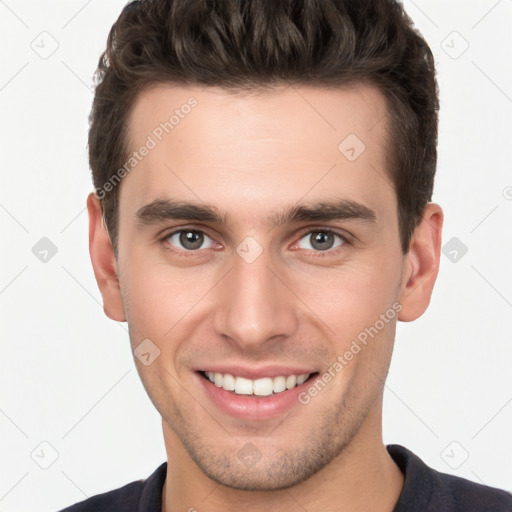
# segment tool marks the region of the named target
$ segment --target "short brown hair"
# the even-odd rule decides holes
[[[342,86],[365,82],[376,85],[387,99],[389,119],[388,173],[394,185],[398,203],[398,218],[402,251],[408,252],[412,233],[420,221],[425,205],[431,200],[437,159],[438,91],[432,52],[398,1],[392,0],[136,0],[127,4],[110,31],[106,51],[102,54],[96,74],[97,85],[90,118],[89,157],[95,189],[103,191],[100,200],[107,228],[117,257],[119,187],[110,187],[106,194],[104,186],[125,162],[128,154],[127,120],[137,95],[147,86],[164,83],[216,86],[232,91],[260,90],[279,85]]]

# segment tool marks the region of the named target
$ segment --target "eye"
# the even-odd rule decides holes
[[[347,240],[345,237],[331,230],[317,229],[305,234],[298,243],[300,248],[303,249],[312,250],[316,252],[325,252],[335,248],[346,244]],[[335,243],[335,238],[339,238],[339,242]]]
[[[202,249],[214,248],[216,244],[204,231],[193,229],[180,229],[166,235],[161,239],[162,243],[166,244],[168,249],[180,253],[193,253]],[[304,234],[297,244],[298,248],[302,249],[311,250],[315,252],[329,252],[338,247],[348,244],[348,241],[346,237],[334,231],[326,229],[315,229]],[[168,248],[169,244],[172,248]]]
[[[173,246],[182,251],[189,252],[212,247],[216,243],[207,235],[202,230],[182,229],[166,235],[163,239],[163,241]],[[207,247],[202,247],[207,238],[212,243]]]

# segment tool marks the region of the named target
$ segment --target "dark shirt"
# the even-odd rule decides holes
[[[498,489],[472,482],[466,479],[439,472],[427,466],[422,460],[409,450],[399,445],[388,445],[387,450],[405,476],[404,486],[393,512],[512,512],[512,494]],[[115,490],[100,494],[64,509],[59,512],[161,512],[162,502],[162,491],[166,475],[167,462],[163,462],[148,479],[133,482]]]

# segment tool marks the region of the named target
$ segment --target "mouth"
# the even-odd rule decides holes
[[[255,396],[261,397],[279,394],[300,386],[318,374],[319,372],[299,374],[284,375],[273,377],[265,377],[257,379],[251,379],[233,375],[229,373],[223,373],[208,371],[199,371],[200,375],[211,382],[217,387],[238,395]]]
[[[240,369],[241,375],[235,370],[230,373],[223,371],[200,370],[195,372],[200,385],[206,397],[218,411],[231,417],[246,422],[258,422],[289,414],[293,408],[301,407],[297,410],[305,410],[298,399],[299,394],[319,376],[319,372],[305,373],[292,373],[288,370],[281,369],[270,372],[250,372]]]

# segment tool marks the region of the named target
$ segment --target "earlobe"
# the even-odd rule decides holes
[[[99,199],[91,192],[87,199],[87,206],[89,218],[89,250],[96,280],[103,298],[103,306],[105,314],[113,320],[120,321],[126,321],[125,313],[119,284],[117,263],[115,257],[111,241],[107,231],[104,225],[101,207]]]
[[[425,208],[421,222],[416,228],[412,237],[409,252],[405,257],[403,273],[403,279],[400,297],[402,308],[397,319],[403,321],[413,321],[422,315],[428,307],[439,268],[443,219],[443,212],[440,206],[435,203],[428,203]]]

